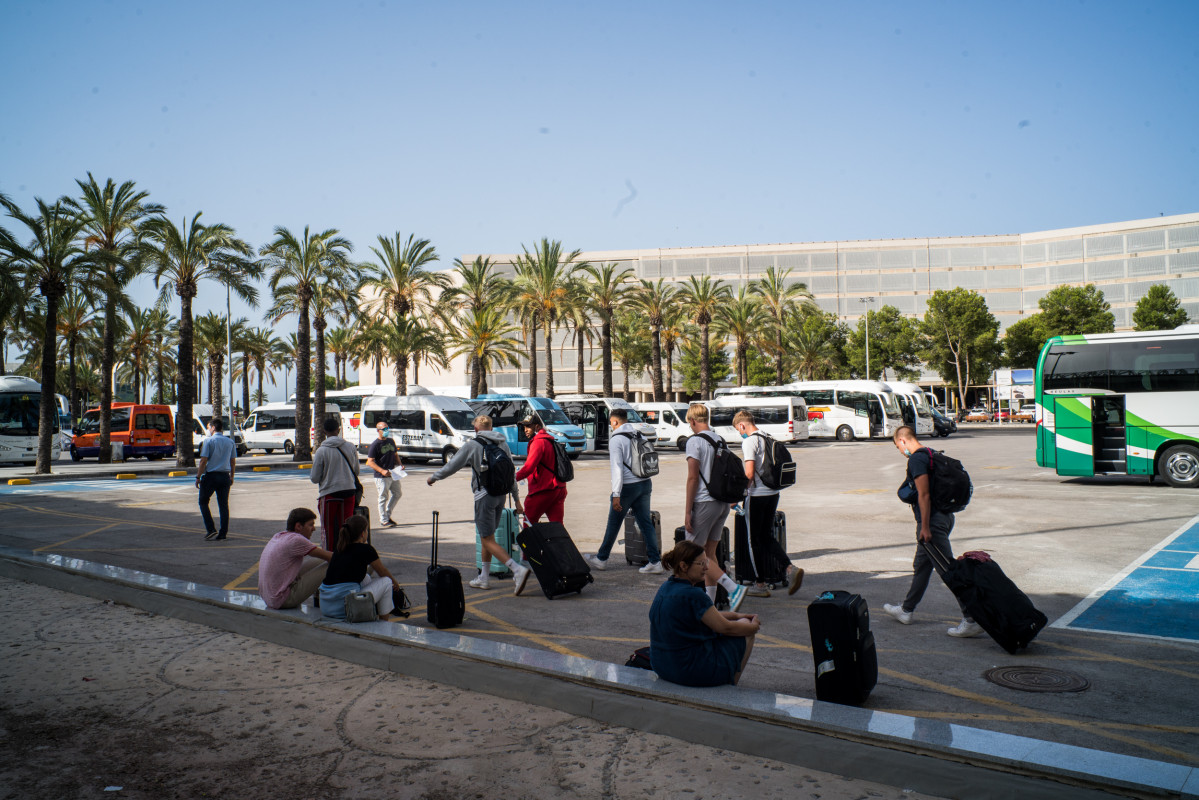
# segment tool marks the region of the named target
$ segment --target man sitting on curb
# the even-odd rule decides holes
[[[259,561],[259,592],[267,606],[276,609],[296,608],[315,593],[323,580],[332,554],[310,541],[316,525],[316,514],[308,508],[297,508],[290,511],[286,524],[288,529],[274,535],[264,549]]]

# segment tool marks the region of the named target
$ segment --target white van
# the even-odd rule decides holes
[[[210,404],[192,403],[193,419],[192,423],[194,456],[199,456],[202,445],[207,438],[207,427],[214,414],[214,407]],[[244,456],[248,450],[244,440],[244,434],[239,430],[231,428],[228,415],[222,415],[225,434],[233,437],[236,447],[236,457]],[[183,420],[180,415],[178,405],[175,409],[175,425],[176,437],[178,442],[178,432],[184,428]]]
[[[733,418],[737,411],[748,410],[753,414],[756,426],[764,433],[781,442],[790,443],[809,439],[808,410],[803,397],[723,396],[703,403],[709,408],[709,425],[726,443],[740,445],[742,436],[733,426]]]
[[[673,443],[681,450],[685,450],[686,440],[692,433],[686,419],[689,406],[685,403],[669,402],[651,402],[633,404],[644,422],[654,427],[660,445]]]
[[[658,437],[655,427],[642,420],[635,406],[621,398],[609,398],[591,394],[568,394],[555,396],[555,400],[563,409],[570,421],[583,429],[588,441],[588,450],[607,450],[609,437],[609,412],[613,409],[620,408],[628,412],[630,426],[648,440],[651,444],[655,444]]]
[[[902,414],[892,389],[886,383],[863,380],[831,380],[827,381],[800,381],[789,385],[794,391],[805,399],[807,403],[810,435],[814,438],[823,437],[835,438],[840,441],[852,441],[857,438],[890,438],[902,423]]]
[[[243,438],[246,449],[262,449],[268,454],[279,448],[289,454],[294,453],[294,444],[296,421],[296,407],[294,403],[271,403],[257,407],[248,417],[242,427]],[[325,408],[326,417],[332,417],[340,422],[340,410],[338,406],[326,403]],[[314,438],[313,430],[310,426],[310,445]]]
[[[398,455],[415,460],[439,458],[446,464],[468,439],[474,438],[475,434],[471,423],[476,414],[466,402],[459,398],[433,394],[421,388],[419,393],[411,393],[405,396],[370,396],[362,399],[361,424],[356,427],[357,439],[352,441],[361,453],[366,453],[371,443],[377,439],[375,428],[378,422],[385,421],[390,426],[391,437],[396,443]]]

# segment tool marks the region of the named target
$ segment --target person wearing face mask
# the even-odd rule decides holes
[[[402,490],[400,481],[396,479],[392,472],[399,464],[395,442],[391,437],[387,421],[380,421],[376,424],[377,438],[368,448],[367,466],[375,472],[374,480],[378,498],[378,510],[382,528],[392,527],[396,525],[391,515],[401,496]]]
[[[946,563],[954,561],[949,539],[954,524],[954,515],[933,509],[931,499],[931,451],[920,444],[912,427],[902,425],[894,435],[893,440],[897,448],[907,459],[906,477],[898,492],[900,499],[911,505],[916,523],[918,544],[913,565],[914,575],[907,595],[901,605],[884,604],[882,610],[902,624],[910,624],[915,610],[925,592],[935,565],[925,547],[934,547],[943,555]],[[947,631],[950,636],[964,638],[978,636],[984,630],[963,611],[961,623]]]

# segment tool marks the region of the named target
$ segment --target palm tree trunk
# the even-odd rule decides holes
[[[701,362],[700,366],[701,386],[701,399],[707,400],[711,399],[711,379],[709,357],[709,324],[705,323],[701,325]]]
[[[72,425],[80,418],[79,399],[76,370],[76,352],[78,341],[78,335],[72,332],[68,345],[69,370],[68,385],[68,393]]]
[[[111,463],[111,413],[113,397],[113,380],[112,375],[115,362],[115,343],[116,309],[115,298],[111,294],[106,298],[100,382],[100,444],[99,463]]]
[[[296,424],[293,461],[310,461],[312,453],[312,448],[310,431],[313,427],[310,384],[311,368],[309,297],[301,296],[297,337],[296,369],[297,373],[296,400]]]
[[[210,356],[209,359],[209,381],[210,403],[213,407],[213,412],[215,416],[222,416],[222,406],[223,400],[221,375],[223,364],[223,358]]]
[[[528,344],[529,360],[529,396],[537,396],[537,387],[538,371],[536,342],[539,325],[539,321],[536,314],[532,316],[529,329],[530,339]]]
[[[621,366],[623,374],[623,398],[626,402],[629,401],[630,395],[629,373],[630,367],[628,362],[622,361]]]
[[[663,402],[663,383],[661,349],[661,333],[660,326],[655,325],[651,329],[652,351],[652,365],[651,378],[654,402]]]
[[[315,331],[315,357],[316,373],[314,382],[313,403],[313,427],[314,445],[318,446],[326,437],[323,426],[325,415],[325,398],[326,394],[325,381],[326,360],[325,341],[324,334],[326,326],[326,321],[323,314],[317,314],[313,320],[313,327]]]
[[[263,396],[264,386],[264,371],[265,363],[258,365],[257,374],[257,395],[260,403]],[[248,416],[249,408],[247,405],[246,412]]]
[[[57,413],[57,405],[55,397],[57,356],[56,337],[59,294],[53,291],[44,294],[46,302],[45,325],[42,346],[40,404],[39,411],[38,446],[35,470],[35,474],[51,474],[50,454],[52,443],[54,420]]]
[[[555,396],[554,376],[552,362],[551,321],[547,318],[544,323],[546,367],[545,388],[546,396],[551,399]]]
[[[412,365],[413,383],[419,384],[419,355],[414,353],[412,356]]]
[[[613,369],[611,343],[612,326],[610,316],[605,316],[601,325],[602,384],[603,388],[603,396],[608,397],[613,396]]]
[[[381,384],[381,357],[375,357],[375,384],[377,385]]]
[[[673,386],[673,353],[674,345],[672,344],[666,348],[665,387],[666,400],[673,402],[675,400]]]
[[[194,334],[192,312],[192,297],[187,294],[189,287],[177,288],[181,303],[181,311],[179,323],[179,338],[177,362],[178,382],[178,410],[180,419],[190,421],[193,417],[193,402],[195,394],[194,375]],[[179,427],[176,432],[176,454],[177,466],[183,468],[195,466],[193,451],[193,427],[190,423]]]
[[[7,375],[6,362],[6,344],[7,334],[5,330],[0,329],[0,376]]]
[[[471,397],[476,397],[483,392],[480,389],[484,382],[484,378],[482,374],[482,359],[476,354],[472,354],[471,359],[471,370],[470,387]]]
[[[781,321],[776,332],[776,385],[783,385],[785,380],[784,371],[783,346],[783,338],[782,325]]]
[[[577,359],[576,366],[577,372],[576,391],[581,394],[585,392],[585,383],[584,374],[585,364],[584,341],[584,332],[581,326],[576,332],[577,340],[576,344],[577,348]]]
[[[243,417],[247,414],[250,404],[250,388],[249,367],[250,361],[248,352],[242,351],[243,359],[242,363],[243,367],[243,398],[242,413]]]

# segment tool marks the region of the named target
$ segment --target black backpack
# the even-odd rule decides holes
[[[797,471],[795,462],[784,444],[759,431],[754,434],[760,437],[763,441],[763,455],[759,478],[767,489],[778,490],[790,487],[796,483]]]
[[[733,453],[722,439],[715,441],[710,437],[699,434],[714,450],[713,458],[709,476],[705,479],[701,472],[700,476],[707,488],[709,494],[714,500],[731,503],[739,503],[744,499],[749,483],[745,474],[743,462]]]
[[[926,447],[930,458],[930,498],[933,510],[943,513],[956,513],[964,509],[970,502],[973,490],[972,482],[967,472],[959,461],[940,452]]]
[[[574,474],[574,469],[564,444],[555,438],[552,443],[555,460],[553,471],[555,478],[561,483],[565,483],[573,480]]]
[[[483,449],[483,469],[477,473],[481,485],[490,496],[501,496],[511,493],[515,482],[515,469],[512,459],[498,445],[483,438],[475,438]]]
[[[650,478],[659,474],[659,458],[654,446],[639,434],[623,431],[615,435],[627,437],[630,439],[630,448],[631,460],[625,464],[634,475],[639,478]]]

